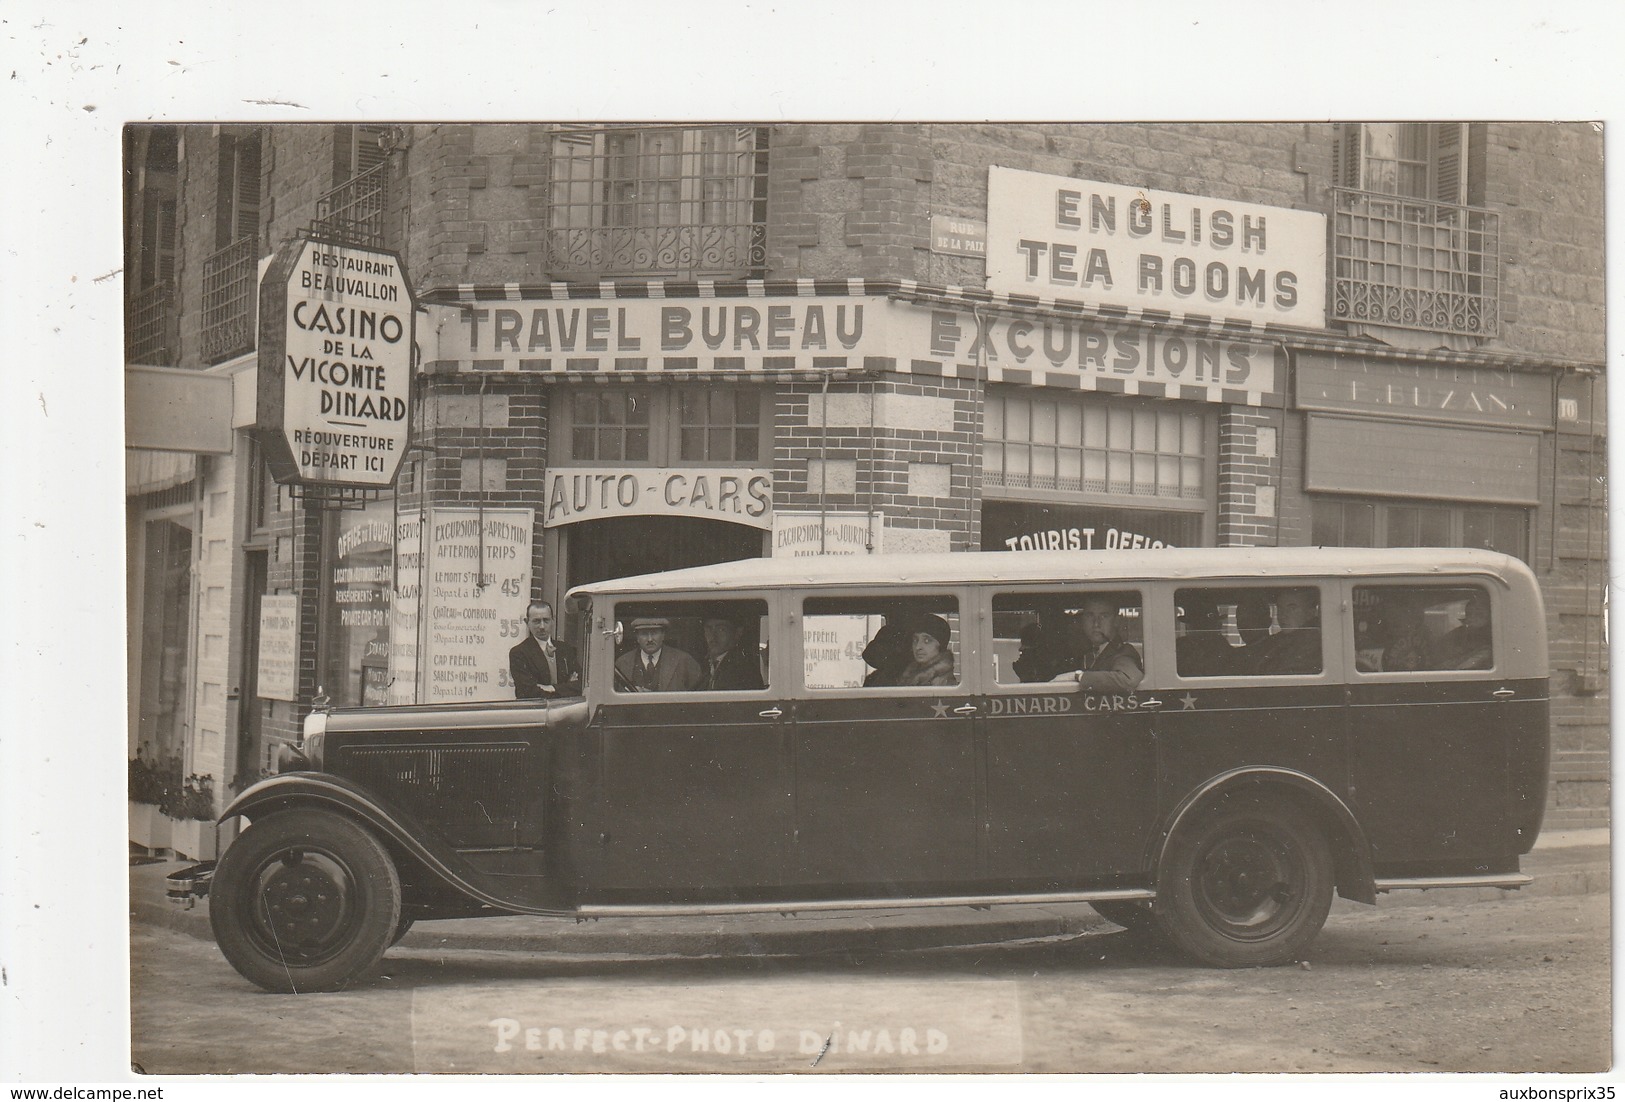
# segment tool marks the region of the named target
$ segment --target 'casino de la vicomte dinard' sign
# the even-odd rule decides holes
[[[261,282],[256,429],[277,482],[384,488],[392,484],[409,442],[414,309],[412,293],[399,257],[391,252],[298,239],[284,246],[273,258]]]

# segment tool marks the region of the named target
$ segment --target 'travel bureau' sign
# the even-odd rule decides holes
[[[987,245],[988,289],[996,291],[1251,321],[1321,328],[1325,326],[1325,216],[1320,213],[1097,182],[992,166],[990,170]]]
[[[394,253],[299,239],[284,246],[274,257],[260,285],[257,430],[277,482],[358,487],[391,486],[409,441],[414,302],[400,259]]]

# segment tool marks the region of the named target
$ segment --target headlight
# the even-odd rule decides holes
[[[328,715],[324,712],[312,712],[304,718],[301,743],[298,749],[307,763],[297,768],[320,769],[322,763]]]

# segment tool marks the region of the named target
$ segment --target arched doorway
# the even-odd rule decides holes
[[[631,516],[582,521],[565,527],[565,589],[601,580],[758,557],[764,554],[764,532],[759,528],[702,518]]]

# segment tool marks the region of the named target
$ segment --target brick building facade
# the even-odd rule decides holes
[[[449,605],[497,612],[457,691],[504,696],[496,661],[529,595],[559,601],[571,585],[606,576],[796,550],[852,553],[1085,546],[1459,543],[1494,546],[1527,560],[1546,589],[1553,670],[1554,826],[1603,821],[1607,781],[1601,133],[1588,124],[795,124],[685,127],[448,124],[133,127],[127,139],[132,361],[254,377],[253,271],[285,241],[302,233],[396,251],[420,297],[414,441],[392,491],[348,509],[320,509],[269,480],[241,408],[234,454],[143,464],[130,492],[132,625],[148,625],[131,649],[132,743],[183,739],[188,771],[241,780],[263,769],[274,737],[291,735],[319,689],[342,703],[436,698],[435,663],[462,644],[437,643],[430,538],[408,534],[454,508],[505,521],[530,514],[522,594],[446,593]],[[1278,241],[1296,215],[1324,228],[1293,243],[1326,257],[1323,270],[1296,271],[1300,290],[1326,295],[1320,316],[1238,316],[1211,281],[1181,295],[1173,264],[1162,294],[1125,307],[1061,266],[1021,284],[1015,211],[996,188],[1069,186],[1102,199],[1121,193],[1124,237],[1147,197],[1194,203],[1190,221],[1145,230],[1165,242],[1229,232],[1215,210],[1265,208]],[[296,595],[292,693],[257,695],[260,597]],[[184,596],[187,626],[154,628],[154,610]],[[1438,460],[1394,473],[1377,459],[1400,452]],[[1451,468],[1450,456],[1470,457],[1493,478]]]

